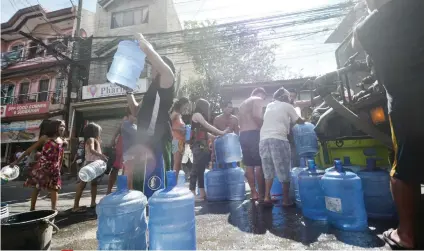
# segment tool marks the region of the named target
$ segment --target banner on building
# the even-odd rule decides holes
[[[126,95],[126,90],[121,87],[115,84],[109,83],[94,85],[83,86],[82,91],[82,98],[83,100],[99,98],[103,98],[107,97],[116,96]],[[147,91],[147,80],[144,78],[137,80],[137,84],[138,88],[134,90],[134,93],[143,93]]]
[[[7,105],[6,108],[6,112],[5,116],[7,117],[20,116],[30,115],[41,114],[49,112],[49,102],[36,102],[32,103],[21,104]]]
[[[39,128],[43,120],[33,120],[31,121],[25,121],[13,122],[9,124],[3,123],[1,125],[1,143],[6,143],[27,142],[34,142],[38,140],[39,136]]]

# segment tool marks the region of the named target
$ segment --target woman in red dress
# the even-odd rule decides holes
[[[37,142],[32,146],[30,148],[36,149],[42,146],[41,156],[38,161],[38,164],[33,167],[29,176],[24,185],[25,186],[34,188],[31,198],[31,202],[30,211],[35,210],[35,206],[38,195],[41,189],[45,189],[50,191],[51,203],[51,208],[56,211],[58,196],[58,192],[61,187],[61,177],[60,173],[63,157],[64,145],[68,144],[62,137],[65,130],[65,123],[61,120],[54,120],[49,122],[45,131],[45,135],[41,136]]]

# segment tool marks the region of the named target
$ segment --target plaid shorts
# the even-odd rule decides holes
[[[262,162],[262,168],[264,175],[264,179],[273,179],[276,174],[280,182],[290,182],[291,158],[291,152],[290,143],[284,140],[269,138],[270,139],[261,140],[259,144],[259,149]]]

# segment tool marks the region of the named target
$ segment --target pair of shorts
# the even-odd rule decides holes
[[[172,154],[176,153],[177,152],[181,153],[179,154],[184,154],[185,148],[185,142],[186,141],[182,140],[173,139],[172,142]]]
[[[419,183],[424,184],[424,169],[421,164],[424,153],[423,143],[424,141],[424,133],[414,133],[412,134],[408,132],[407,125],[408,121],[398,119],[394,116],[390,115],[390,122],[393,146],[392,158],[391,160],[392,168],[390,175],[395,178],[410,183]],[[413,132],[417,130],[409,130]]]
[[[242,151],[243,159],[242,157],[243,164],[247,167],[261,166],[261,158],[259,152],[260,131],[258,130],[249,130],[251,131],[246,131],[240,132],[240,137],[239,137]]]
[[[262,169],[264,174],[264,178],[269,180],[274,178],[275,174],[280,182],[290,182],[291,159],[291,151],[290,142],[283,140],[271,138],[260,141],[259,147],[260,154],[262,161]]]

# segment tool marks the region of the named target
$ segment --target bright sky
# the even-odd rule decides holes
[[[177,11],[182,23],[187,20],[201,20],[210,19],[222,23],[238,20],[260,17],[304,10],[341,2],[343,0],[238,0],[174,0]],[[331,44],[322,44],[331,32],[325,32],[295,40],[281,39],[269,40],[269,42],[279,44],[276,54],[277,60],[277,65],[282,67],[286,66],[295,74],[302,74],[306,76],[324,73],[335,69],[336,65],[334,56],[334,52],[338,45]],[[51,11],[63,8],[70,7],[72,1],[75,5],[79,0],[1,0],[1,21],[5,22],[19,9],[33,5],[40,4],[46,9]],[[95,12],[97,0],[83,0],[83,8]],[[334,24],[334,29],[340,20],[332,20],[330,24]]]

